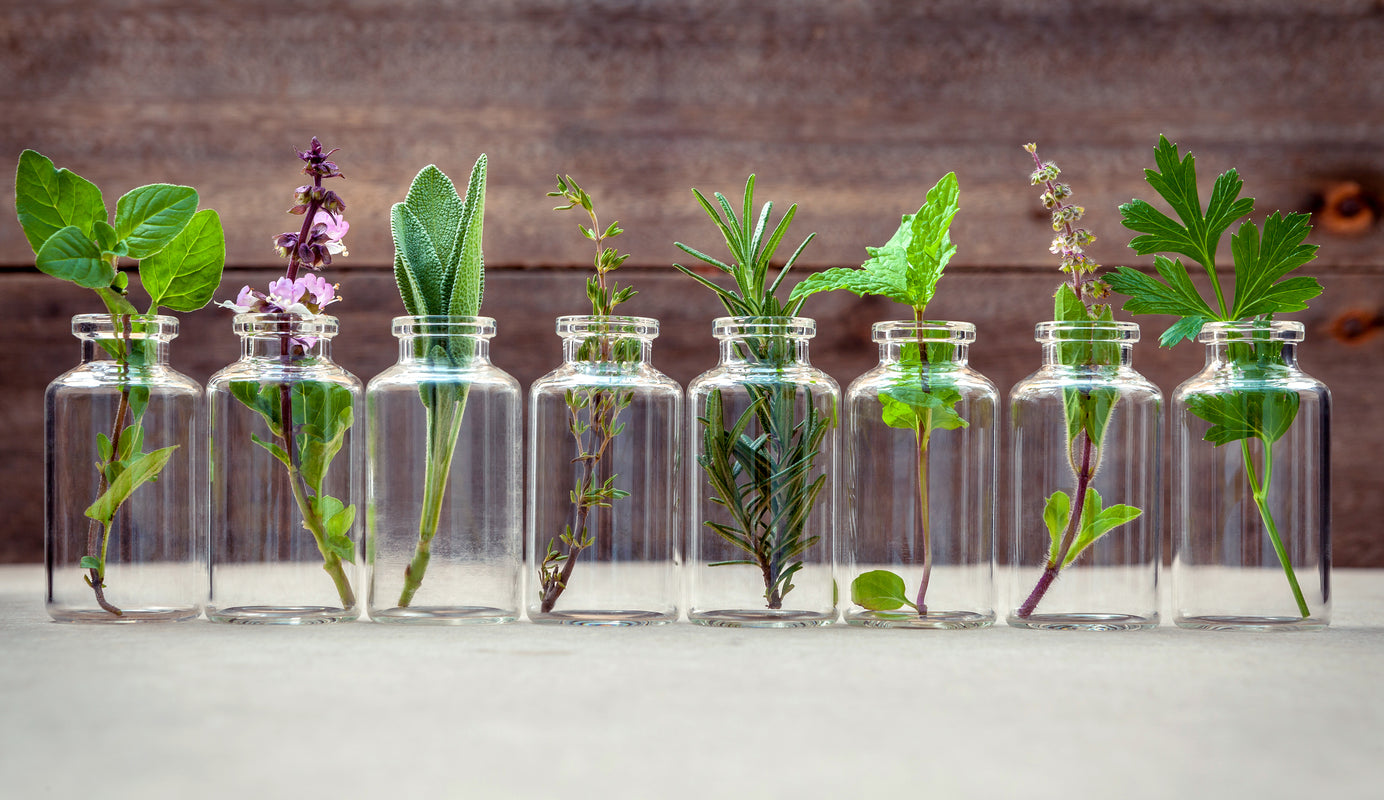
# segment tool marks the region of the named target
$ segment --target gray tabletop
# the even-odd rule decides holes
[[[680,624],[650,629],[560,629],[523,623],[489,628],[400,628],[363,623],[305,628],[222,626],[203,622],[141,626],[70,626],[46,622],[39,567],[0,567],[0,797],[187,798],[369,797],[894,798],[1380,798],[1384,789],[1384,570],[1337,570],[1335,624],[1327,632],[1295,634],[1211,633],[1172,629],[1116,634],[990,630],[935,632],[852,629],[724,630]]]

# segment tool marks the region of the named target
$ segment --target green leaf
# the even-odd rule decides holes
[[[961,400],[961,394],[953,388],[943,386],[928,388],[915,384],[902,384],[889,387],[880,393],[882,419],[888,427],[917,430],[922,426],[926,426],[926,431],[941,429],[950,430],[968,427],[968,423],[956,412],[955,407]]]
[[[83,569],[93,569],[99,572],[104,571],[104,565],[99,557],[88,555],[83,555],[80,560],[80,567]]]
[[[1044,523],[1048,530],[1050,537],[1049,563],[1055,563],[1058,557],[1061,539],[1070,520],[1071,499],[1064,491],[1057,491],[1046,500],[1043,513]]]
[[[904,214],[899,228],[883,246],[865,248],[871,257],[858,269],[836,268],[811,275],[798,284],[790,295],[790,301],[799,300],[817,292],[844,289],[860,296],[879,295],[913,307],[919,315],[931,300],[946,265],[957,249],[949,238],[949,227],[958,211],[959,189],[955,173],[948,173],[928,193],[924,204],[914,215]]]
[[[428,237],[428,244],[433,247],[438,265],[445,265],[450,262],[455,241],[462,216],[462,201],[449,177],[435,165],[430,164],[419,171],[411,183],[404,204],[413,214]],[[437,286],[444,286],[443,276],[440,272],[437,276]],[[439,313],[446,303],[439,303]]]
[[[1068,441],[1072,440],[1080,433],[1085,432],[1093,445],[1099,447],[1102,443],[1104,432],[1109,423],[1115,406],[1119,399],[1118,391],[1111,388],[1098,388],[1086,390],[1064,388],[1064,409],[1068,424]]]
[[[1180,260],[1171,260],[1161,255],[1155,257],[1155,269],[1164,280],[1163,282],[1129,267],[1120,267],[1108,274],[1106,280],[1114,290],[1131,296],[1122,308],[1136,314],[1165,314],[1181,316],[1201,316],[1215,320],[1220,316],[1201,297]]]
[[[137,259],[145,258],[158,252],[170,243],[192,219],[198,204],[198,193],[191,187],[166,184],[153,184],[134,189],[118,199],[114,226],[118,238],[126,244],[130,256]]]
[[[422,222],[404,203],[396,203],[391,210],[391,227],[396,249],[396,258],[402,259],[402,266],[408,273],[413,293],[421,303],[416,313],[420,315],[435,315],[444,313],[442,282],[445,277],[445,269],[435,246]],[[400,283],[401,295],[407,296],[404,284]]]
[[[110,255],[122,256],[127,255],[128,248],[119,240],[113,227],[104,220],[97,220],[93,225],[92,235],[97,245],[101,249],[103,256]]]
[[[851,596],[854,603],[868,610],[883,611],[895,610],[905,605],[915,607],[906,596],[905,581],[895,573],[885,570],[875,570],[863,573],[853,580],[851,586]]]
[[[484,288],[484,262],[482,248],[482,237],[488,160],[486,154],[481,154],[473,166],[450,260],[446,262],[451,280],[451,288],[448,313],[455,315],[478,315]]]
[[[304,381],[293,385],[290,393],[294,427],[298,431],[300,468],[304,479],[315,491],[320,490],[332,460],[344,444],[345,435],[354,422],[352,406],[354,398],[349,390],[336,384],[313,381]]]
[[[225,261],[225,239],[218,213],[208,209],[196,213],[178,235],[161,250],[141,261],[139,267],[141,282],[152,301],[152,307],[162,306],[177,311],[188,312],[200,309],[208,303],[219,286]]]
[[[312,506],[322,525],[327,549],[346,562],[353,562],[355,553],[354,543],[350,537],[350,533],[356,514],[356,507],[352,505],[348,507],[335,497],[324,495],[313,499]]]
[[[36,267],[42,272],[87,288],[100,289],[110,287],[116,277],[116,271],[110,262],[102,258],[100,251],[96,244],[76,226],[68,226],[54,233],[39,249],[36,260]]]
[[[1288,431],[1299,409],[1300,397],[1296,392],[1287,390],[1254,390],[1250,391],[1232,391],[1214,394],[1190,395],[1186,401],[1188,410],[1212,425],[1202,437],[1217,446],[1247,438],[1259,438],[1267,444],[1275,442]]]
[[[1159,340],[1161,347],[1171,347],[1183,339],[1194,340],[1200,332],[1207,320],[1204,316],[1187,316],[1180,319],[1161,334]]]
[[[129,463],[125,470],[111,483],[106,492],[96,499],[85,511],[85,516],[105,524],[109,523],[114,517],[118,509],[140,485],[154,479],[165,466],[178,446],[175,445],[143,454]]]
[[[1080,553],[1108,532],[1141,516],[1142,511],[1132,506],[1120,504],[1102,509],[1103,499],[1095,489],[1088,489],[1083,507],[1079,531],[1062,565],[1064,567],[1074,562]]]
[[[55,169],[52,161],[33,150],[25,150],[19,159],[15,184],[15,206],[18,218],[32,250],[37,254],[50,237],[68,226],[74,226],[87,238],[95,236],[95,223],[106,221],[107,213],[100,191],[95,185],[66,169]]]
[[[1265,220],[1262,239],[1258,228],[1251,222],[1244,222],[1232,237],[1232,249],[1236,275],[1234,305],[1230,316],[1235,319],[1243,319],[1260,315],[1305,310],[1307,301],[1321,293],[1322,288],[1314,278],[1301,277],[1280,281],[1287,273],[1303,266],[1315,257],[1318,246],[1303,244],[1311,229],[1306,214],[1289,214],[1285,217],[1276,211]]]
[[[291,468],[291,464],[287,453],[281,446],[274,442],[264,440],[256,434],[251,434],[251,438],[253,442],[263,448],[284,465]]]

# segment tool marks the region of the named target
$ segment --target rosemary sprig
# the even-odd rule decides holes
[[[806,522],[826,479],[825,473],[814,476],[816,459],[828,430],[835,424],[835,409],[825,415],[809,402],[805,416],[795,419],[800,386],[780,378],[763,383],[746,383],[751,403],[728,428],[725,413],[725,401],[720,388],[708,392],[703,416],[697,417],[703,432],[703,451],[697,459],[713,492],[709,501],[725,508],[732,522],[728,524],[708,520],[704,523],[730,544],[746,553],[748,558],[714,562],[708,566],[752,565],[762,573],[767,608],[780,610],[784,596],[793,589],[792,576],[804,567],[799,557],[819,542],[821,537],[807,534]],[[714,193],[715,205],[695,188],[693,194],[720,231],[731,256],[729,264],[679,242],[674,246],[733,277],[736,289],[723,288],[680,264],[674,267],[715,292],[730,315],[780,321],[797,314],[806,298],[793,295],[787,303],[780,302],[774,294],[815,233],[807,236],[769,284],[770,264],[798,209],[794,203],[770,232],[772,202],[765,203],[752,227],[754,174],[747,180],[740,214],[721,193]],[[769,334],[737,342],[741,355],[759,367],[780,374],[793,360],[794,346],[785,336]]]

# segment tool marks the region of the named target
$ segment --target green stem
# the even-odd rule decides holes
[[[930,522],[928,476],[928,452],[931,428],[932,409],[927,410],[919,428],[915,428],[917,447],[918,492],[923,554],[923,572],[915,606],[920,617],[928,615],[925,597],[929,584],[933,561],[933,555],[930,537]]]
[[[1253,462],[1248,439],[1241,439],[1242,456],[1252,493],[1276,554],[1291,588],[1298,609],[1303,618],[1310,618],[1310,611],[1269,507],[1267,497],[1272,475],[1272,447],[1266,442],[1264,446],[1263,482],[1260,484]]]
[[[309,529],[324,559],[323,568],[331,578],[337,590],[344,609],[350,609],[356,604],[355,597],[339,557],[328,548],[322,523],[314,512],[306,492],[306,485],[297,466],[291,463],[288,467],[289,479],[294,498],[303,517],[305,527]]]
[[[408,607],[424,578],[430,559],[430,545],[438,530],[452,463],[464,413],[469,387],[462,387],[460,399],[443,404],[435,411],[433,407],[428,407],[426,471],[423,508],[420,516],[418,540],[413,558],[405,570],[404,583],[398,604],[401,608]]]

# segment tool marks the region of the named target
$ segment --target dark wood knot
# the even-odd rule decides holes
[[[1372,337],[1380,328],[1384,328],[1384,313],[1359,310],[1352,310],[1342,314],[1332,321],[1330,328],[1330,332],[1333,338],[1344,343],[1354,344],[1362,342]]]
[[[1355,181],[1339,181],[1328,186],[1322,194],[1315,208],[1317,221],[1325,232],[1335,235],[1351,236],[1364,234],[1374,225],[1379,213],[1379,204],[1374,194]]]

